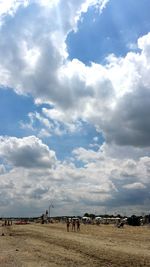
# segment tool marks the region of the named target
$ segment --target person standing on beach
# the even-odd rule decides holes
[[[76,223],[74,219],[72,219],[72,231],[74,231],[75,233],[76,227]]]
[[[67,228],[67,232],[69,232],[70,222],[68,218],[67,217],[66,224]]]
[[[80,223],[79,218],[76,222],[77,226],[77,231],[80,231]]]

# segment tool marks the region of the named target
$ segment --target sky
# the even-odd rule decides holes
[[[0,217],[11,216],[40,216],[52,203],[51,216],[72,215],[83,215],[87,212],[97,214],[109,213],[115,215],[120,214],[125,215],[136,214],[140,215],[150,213],[150,74],[150,20],[149,16],[150,4],[149,0],[16,0],[0,1]]]

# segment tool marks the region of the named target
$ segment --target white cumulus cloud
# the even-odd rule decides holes
[[[19,138],[13,137],[0,137],[0,157],[5,159],[8,164],[10,164],[16,167],[33,168],[51,168],[55,163],[56,159],[55,152],[49,149],[46,145],[41,142],[41,140],[34,136],[30,136],[30,137]]]

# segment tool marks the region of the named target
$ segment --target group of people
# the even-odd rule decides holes
[[[2,224],[2,226],[11,226],[12,224],[12,220],[5,220]]]
[[[66,224],[67,228],[67,232],[71,231],[70,230],[71,227],[71,230],[75,232],[76,231],[80,231],[80,223],[79,219],[71,219],[71,220],[68,218],[67,217]]]

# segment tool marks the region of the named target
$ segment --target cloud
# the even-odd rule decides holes
[[[72,153],[73,153],[73,154],[76,158],[77,160],[82,161],[85,163],[87,163],[92,162],[96,160],[103,161],[104,159],[104,158],[101,152],[97,152],[91,149],[89,150],[85,149],[81,147],[80,148],[74,149]]]
[[[92,93],[90,87],[88,90],[85,85],[86,81],[80,79],[79,73],[72,73],[72,79],[68,79],[66,73],[63,78],[64,82],[60,78],[65,60],[68,67],[65,67],[66,71],[71,67],[66,61],[68,55],[65,40],[68,33],[78,24],[74,21],[77,14],[79,19],[82,12],[82,4],[84,3],[87,7],[93,5],[97,5],[104,6],[106,1],[79,1],[75,3],[65,1],[61,1],[56,5],[50,5],[49,8],[41,7],[41,2],[32,1],[26,8],[21,7],[16,11],[15,16],[9,18],[1,28],[0,34],[2,41],[0,44],[1,70],[0,84],[4,86],[13,88],[17,93],[28,94],[32,94],[38,103],[43,101],[47,102],[51,102],[59,107],[60,106],[65,108],[74,106],[75,101],[79,99],[80,94],[89,96]],[[71,65],[74,66],[79,67],[80,62],[76,62]],[[82,89],[82,87],[86,89],[82,93]]]
[[[59,69],[68,55],[65,42],[66,37],[69,32],[77,26],[77,22],[80,18],[82,11],[82,3],[86,4],[86,6],[100,4],[102,7],[106,1],[86,1],[80,0],[75,3],[72,1],[58,1],[55,5],[53,1],[48,1],[43,5],[44,1],[33,1],[25,7],[20,4],[26,1],[10,1],[10,8],[14,7],[15,3],[19,3],[19,7],[16,11],[14,16],[7,15],[5,18],[5,22],[2,26],[0,32],[1,39],[0,48],[1,65],[0,67],[2,75],[0,76],[1,85],[8,86],[14,89],[17,93],[21,93],[25,94],[30,93],[35,97],[36,101],[51,101],[55,103],[59,102],[61,97],[64,102],[65,100],[65,96],[71,97],[69,91],[64,89],[61,96],[57,94],[61,92],[58,87],[60,86],[58,80],[57,73]]]
[[[1,22],[2,24],[4,16],[9,14],[9,15],[13,16],[19,7],[19,6],[23,6],[26,7],[29,3],[29,1],[27,0],[18,0],[20,1],[12,0],[6,0],[8,1],[1,0],[0,3],[0,16],[2,21]]]
[[[0,175],[5,173],[6,169],[5,171],[5,166],[1,164],[0,167]]]
[[[0,137],[0,157],[5,159],[6,162],[11,165],[16,167],[33,168],[51,168],[55,163],[56,159],[55,152],[49,149],[46,145],[42,143],[40,139],[39,139],[34,136],[29,136],[31,137],[24,137],[23,139],[14,137]]]
[[[86,209],[93,210],[93,206],[100,211],[105,207],[120,210],[124,207],[133,207],[142,210],[144,205],[145,210],[149,210],[150,146],[149,136],[150,126],[149,118],[150,110],[150,81],[149,77],[150,33],[138,39],[136,52],[130,52],[119,58],[114,55],[108,55],[105,65],[92,63],[88,66],[77,59],[69,60],[66,39],[70,32],[78,29],[78,23],[82,16],[82,12],[86,12],[91,5],[99,6],[102,11],[108,1],[85,0],[71,1],[38,1],[34,0],[29,3],[25,1],[10,1],[8,6],[3,3],[2,20],[0,30],[0,84],[5,88],[9,87],[19,94],[32,95],[36,104],[49,103],[49,107],[41,109],[41,111],[29,113],[29,123],[21,122],[21,127],[28,127],[39,136],[30,136],[21,138],[0,136],[0,156],[2,164],[0,166],[0,186],[1,190],[0,199],[1,209],[10,215],[12,210],[18,215],[36,211],[38,216],[40,211],[44,212],[50,201],[50,196],[54,198],[57,209],[55,213],[60,214],[65,206],[66,213],[74,211],[77,215]],[[61,162],[57,160],[55,152],[40,140],[40,137],[73,132],[81,128],[83,122],[88,122],[95,126],[98,132],[102,132],[106,142],[95,151],[91,149],[79,148],[74,149],[70,160]],[[41,126],[38,132],[37,123]],[[92,141],[97,142],[97,137]],[[81,167],[76,167],[77,163]]]
[[[82,129],[82,122],[83,121],[74,119],[70,116],[70,117],[65,115],[63,111],[52,109],[54,108],[42,108],[42,112],[31,112],[28,114],[28,118],[27,122],[20,121],[20,125],[21,129],[28,129],[38,136],[39,138],[52,136],[53,135],[62,135],[79,131]]]
[[[130,184],[124,185],[124,188],[131,189],[142,189],[147,188],[141,183],[132,183],[134,184]]]
[[[0,199],[1,207],[5,206],[5,213],[19,215],[23,213],[27,215],[36,212],[36,217],[45,211],[45,207],[48,207],[51,198],[53,199],[55,208],[52,214],[62,214],[62,206],[66,214],[81,214],[86,211],[92,211],[94,207],[99,213],[110,209],[112,213],[117,209],[118,212],[123,212],[127,207],[134,208],[135,212],[142,209],[148,210],[149,206],[149,193],[150,161],[150,157],[139,157],[134,159],[120,158],[111,158],[106,146],[100,147],[97,152],[79,148],[74,151],[74,160],[82,161],[81,167],[77,167],[71,160],[61,162],[57,160],[47,146],[42,143],[39,139],[32,136],[20,139],[7,137],[1,139],[0,149],[6,169],[1,175],[0,183],[1,193]],[[34,207],[34,211],[29,209],[29,206]],[[20,207],[16,206],[19,200]],[[31,162],[29,165],[29,159]]]
[[[32,190],[30,194],[29,193],[29,198],[34,199],[39,199],[37,200],[43,199],[43,196],[47,193],[49,192],[49,188],[47,187],[38,186],[36,189]]]
[[[102,9],[106,5],[107,1],[78,1],[75,3],[68,1],[59,1],[56,3],[52,2],[47,9],[43,2],[32,1],[32,3],[25,5],[23,1],[16,10],[14,16],[9,15],[5,16],[5,23],[1,25],[0,34],[1,38],[0,47],[0,56],[1,60],[0,67],[0,85],[13,88],[18,94],[31,94],[34,98],[36,103],[48,102],[53,109],[43,111],[59,124],[64,123],[65,127],[72,129],[76,129],[76,122],[83,120],[93,124],[97,130],[103,133],[106,142],[122,145],[140,146],[143,147],[149,145],[149,138],[148,134],[150,126],[149,121],[149,85],[150,87],[149,72],[150,34],[140,37],[137,41],[139,52],[130,52],[124,57],[117,58],[114,54],[107,57],[107,63],[103,65],[92,63],[89,67],[77,59],[69,60],[66,42],[66,38],[70,31],[78,27],[77,23],[81,17],[82,12],[87,12],[88,7],[92,5],[97,6],[97,3]],[[55,125],[56,132],[60,132],[60,127]],[[46,118],[42,118],[43,123],[46,123]]]
[[[150,43],[149,34],[138,40],[139,46],[142,50],[141,53],[128,53],[125,58],[108,57],[108,65],[102,66],[94,63],[90,66],[86,66],[78,60],[74,60],[63,65],[59,70],[59,87],[63,93],[59,95],[53,109],[48,110],[43,110],[44,113],[51,117],[51,119],[59,121],[72,126],[75,125],[76,121],[85,120],[93,124],[98,131],[102,131],[107,143],[115,143],[121,145],[140,147],[146,147],[149,143],[149,138],[148,134],[150,126],[149,121],[150,104],[149,101],[149,87],[150,83],[148,73],[149,69],[148,56],[148,48]]]

